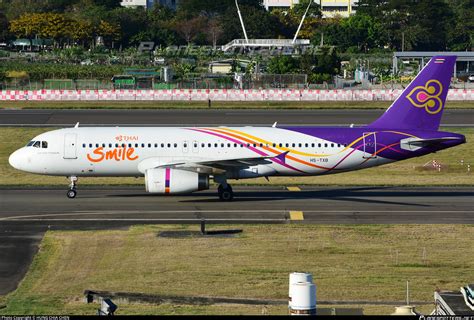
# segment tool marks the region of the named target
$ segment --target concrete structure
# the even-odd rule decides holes
[[[146,7],[147,5],[147,0],[122,0],[121,5],[121,6],[133,8],[142,7]]]
[[[121,5],[125,7],[129,7],[133,8],[142,7],[148,9],[152,8],[154,4],[160,4],[164,6],[166,6],[174,10],[176,9],[179,2],[179,0],[122,0]]]
[[[314,0],[314,3],[321,6],[321,10],[324,17],[333,17],[337,15],[344,17],[348,17],[356,11],[358,0]],[[268,10],[276,8],[289,8],[296,4],[299,4],[300,0],[264,0],[263,3],[264,7]]]
[[[406,60],[418,60],[420,63],[420,71],[433,56],[443,55],[444,56],[449,56],[453,55],[457,56],[457,61],[454,67],[454,73],[455,77],[459,76],[458,70],[465,73],[470,73],[472,68],[474,67],[474,52],[463,51],[453,52],[432,52],[410,51],[405,51],[403,52],[395,52],[393,56],[393,66],[392,71],[395,75],[398,71],[399,59]]]
[[[238,39],[234,39],[234,40],[221,47],[221,50],[225,52],[237,48],[299,48],[311,45],[309,39],[298,39],[294,40],[290,39]]]

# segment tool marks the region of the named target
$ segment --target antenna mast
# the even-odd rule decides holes
[[[309,0],[309,3],[306,10],[304,14],[297,30],[293,39],[293,44],[295,43],[299,33],[304,21],[306,16],[313,1],[314,0]]]
[[[246,31],[245,27],[241,14],[238,4],[237,0],[235,0],[235,2],[237,9],[238,15],[240,20],[244,35],[247,45],[249,42]]]

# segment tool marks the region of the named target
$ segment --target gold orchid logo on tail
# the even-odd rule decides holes
[[[436,114],[440,112],[443,107],[443,103],[439,96],[443,93],[443,87],[441,83],[437,80],[430,80],[423,86],[417,86],[407,95],[407,99],[416,107],[420,108],[424,108],[430,114]]]

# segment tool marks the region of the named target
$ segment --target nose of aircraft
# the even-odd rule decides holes
[[[22,160],[21,149],[19,150],[17,150],[10,155],[9,159],[9,163],[12,167],[16,169],[21,170],[21,164]]]

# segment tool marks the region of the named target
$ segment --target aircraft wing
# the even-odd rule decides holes
[[[285,157],[288,152],[287,152],[274,156],[270,156],[252,157],[244,158],[222,159],[209,160],[192,162],[180,161],[168,163],[154,167],[155,168],[174,168],[182,170],[191,171],[202,173],[215,174],[223,173],[229,170],[240,169],[245,169],[254,166],[264,164],[269,164],[276,160],[281,162],[285,162]]]

